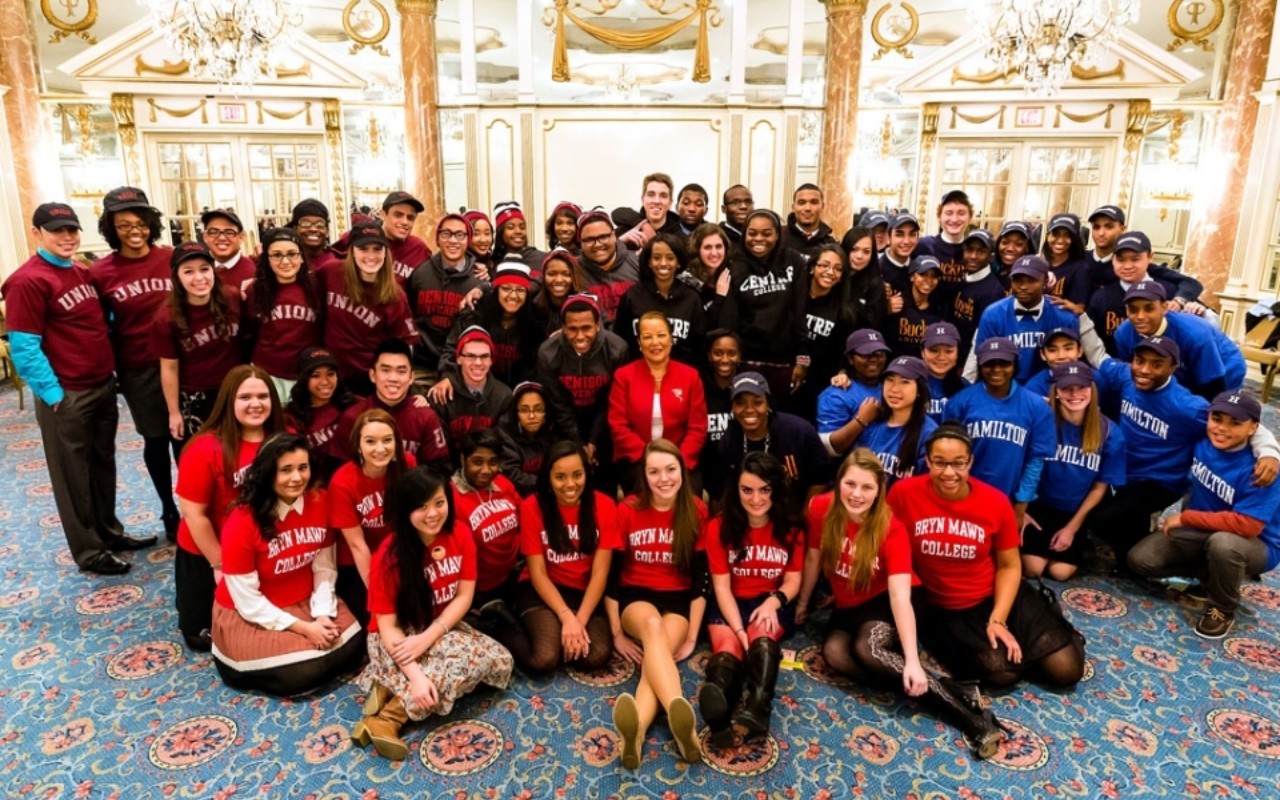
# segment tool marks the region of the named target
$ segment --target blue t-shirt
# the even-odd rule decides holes
[[[1096,482],[1101,482],[1113,487],[1123,485],[1125,478],[1124,436],[1119,426],[1103,418],[1103,441],[1098,453],[1085,453],[1082,448],[1083,429],[1065,420],[1055,424],[1058,434],[1055,454],[1045,462],[1038,489],[1038,500],[1056,509],[1074,514]]]
[[[1007,396],[1001,399],[991,396],[983,383],[978,383],[954,395],[947,408],[947,417],[962,422],[973,441],[973,465],[970,472],[971,476],[989,484],[1012,498],[1017,489],[1027,462],[1034,458],[1048,459],[1054,455],[1054,436],[1052,412],[1043,398],[1014,385]]]
[[[862,402],[867,398],[880,399],[881,389],[879,382],[873,386],[867,386],[857,381],[850,375],[851,385],[843,389],[833,386],[826,387],[819,396],[817,408],[817,429],[819,433],[828,433],[839,429],[852,420]]]
[[[905,426],[892,426],[887,422],[874,422],[863,431],[856,442],[856,446],[865,447],[873,451],[888,474],[887,486],[892,486],[896,480],[925,472],[925,441],[939,425],[927,416],[920,431],[915,458],[908,463],[902,463],[898,455],[905,432]]]
[[[931,395],[928,406],[928,417],[940,425],[946,418],[946,410],[950,398],[946,392],[943,379],[930,375],[927,380]],[[961,382],[965,388],[971,385],[968,380],[961,378]]]
[[[1020,348],[1015,379],[1020,383],[1024,383],[1035,373],[1044,369],[1045,365],[1038,352],[1045,335],[1057,328],[1066,328],[1078,332],[1080,323],[1075,315],[1056,306],[1046,296],[1038,318],[1025,317],[1019,318],[1015,314],[1016,299],[1010,296],[988,307],[981,315],[975,338],[975,344],[992,337],[1009,337]]]
[[[1196,445],[1205,437],[1209,401],[1192,393],[1173,378],[1164,386],[1152,391],[1140,391],[1133,384],[1129,363],[1108,358],[1095,373],[1100,391],[1118,394],[1120,404],[1120,426],[1124,436],[1126,451],[1126,479],[1130,483],[1146,479],[1178,493],[1186,489],[1188,471]]]
[[[1023,389],[1047,400],[1049,398],[1051,386],[1051,379],[1050,370],[1046,369],[1038,372],[1021,385]]]
[[[1241,350],[1219,328],[1201,317],[1186,313],[1170,312],[1165,315],[1166,327],[1163,334],[1178,344],[1181,357],[1174,376],[1187,388],[1198,394],[1206,394],[1201,388],[1221,379],[1223,386],[1213,391],[1236,390],[1243,384],[1247,368]],[[1126,320],[1116,330],[1115,341],[1118,357],[1124,360],[1131,360],[1133,349],[1142,338]]]
[[[1254,454],[1248,444],[1232,452],[1216,449],[1206,437],[1196,446],[1190,470],[1191,493],[1186,509],[1207,512],[1233,511],[1261,521],[1265,524],[1260,536],[1267,549],[1266,571],[1270,571],[1280,564],[1280,481],[1268,487],[1254,486],[1252,474],[1255,464]]]

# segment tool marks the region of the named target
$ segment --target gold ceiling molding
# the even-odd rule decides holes
[[[708,31],[710,27],[718,27],[724,22],[719,6],[713,5],[713,0],[694,0],[694,5],[684,1],[674,8],[667,8],[667,0],[642,0],[648,8],[666,18],[685,10],[690,10],[687,15],[668,24],[639,31],[622,31],[596,24],[574,13],[573,8],[579,8],[592,15],[603,16],[620,5],[623,0],[596,0],[600,5],[594,9],[579,1],[570,9],[570,0],[555,0],[554,7],[547,7],[542,16],[543,26],[555,28],[552,73],[552,80],[558,82],[568,82],[571,78],[568,59],[565,26],[566,18],[585,33],[599,41],[617,49],[633,51],[644,50],[672,37],[697,20],[698,30],[692,81],[702,83],[710,82]]]
[[[1213,45],[1209,38],[1221,25],[1225,16],[1225,0],[1173,0],[1168,9],[1167,18],[1168,27],[1175,37],[1166,47],[1167,51],[1172,52],[1186,44],[1191,44],[1206,52],[1213,51]],[[1212,14],[1208,23],[1198,28],[1187,28],[1179,17],[1183,12],[1189,16],[1191,25],[1198,25],[1201,17],[1208,10],[1205,3],[1212,3]]]
[[[1061,119],[1065,118],[1073,122],[1083,124],[1105,116],[1105,128],[1110,130],[1112,123],[1112,113],[1115,107],[1115,103],[1109,103],[1104,109],[1092,114],[1077,114],[1066,111],[1062,104],[1055,104],[1055,117],[1052,128],[1061,128]]]
[[[975,83],[985,85],[1001,80],[1008,83],[1017,72],[1013,69],[1003,71],[996,69],[981,73],[965,73],[959,65],[955,65],[952,70],[951,81],[952,86],[960,82]],[[1083,67],[1074,63],[1071,68],[1071,78],[1082,81],[1093,81],[1113,77],[1123,80],[1125,71],[1125,63],[1124,59],[1119,59],[1115,67],[1108,70],[1101,70],[1095,67]]]
[[[868,0],[821,0],[828,10],[828,15],[852,11],[856,10],[860,7],[865,9]]]
[[[957,126],[957,120],[959,119],[971,124],[978,125],[983,124],[999,116],[998,128],[1003,130],[1005,113],[1008,108],[1004,105],[999,106],[998,109],[985,117],[977,115],[968,115],[960,112],[956,105],[950,106],[951,116],[949,128],[954,130]]]
[[[263,100],[256,100],[255,103],[258,114],[258,124],[261,125],[265,123],[264,114],[273,118],[281,120],[292,120],[305,112],[306,118],[305,122],[309,127],[312,123],[312,117],[311,113],[312,105],[310,101],[305,102],[302,107],[290,112],[276,110],[265,106]]]
[[[642,65],[634,65],[632,69],[628,70],[627,79],[636,86],[644,86],[681,80],[689,73],[686,68],[658,62],[652,65],[661,69],[641,74],[637,74],[633,68]],[[582,70],[572,70],[571,74],[572,82],[595,86],[608,86],[617,83],[620,79],[619,74],[595,74]],[[599,68],[615,65],[598,63],[592,66]]]
[[[907,49],[907,45],[914,39],[919,29],[919,15],[911,4],[904,2],[900,4],[909,21],[909,25],[906,32],[897,38],[891,38],[881,31],[881,23],[894,4],[888,3],[879,9],[873,17],[870,30],[871,36],[880,49],[872,56],[872,60],[878,60],[890,52],[895,52],[907,59],[913,58],[913,54]]]
[[[201,124],[208,124],[207,107],[207,99],[202,99],[195,105],[187,109],[171,108],[159,105],[154,99],[148,97],[147,102],[150,109],[149,122],[157,123],[157,111],[162,112],[173,118],[185,118],[198,110],[201,115]]]
[[[343,10],[342,23],[344,30],[354,43],[349,51],[349,55],[354,55],[366,47],[385,57],[389,57],[389,52],[382,46],[382,42],[387,38],[391,30],[391,21],[389,11],[377,0],[350,0]],[[361,33],[361,29],[372,23],[374,13],[378,15],[379,25],[375,31],[368,35]],[[359,7],[366,5],[372,5],[372,9]]]
[[[91,45],[97,45],[97,40],[89,31],[98,19],[98,0],[59,0],[59,4],[68,16],[73,15],[84,1],[85,7],[84,14],[77,19],[59,17],[53,10],[53,0],[40,0],[40,11],[46,22],[55,29],[49,40],[49,44],[56,44],[70,37],[78,37]]]
[[[182,60],[175,62],[163,61],[161,65],[153,65],[144,60],[143,55],[139,54],[135,57],[135,75],[140,76],[145,72],[153,73],[170,76],[177,76],[185,74],[189,71],[190,66],[188,61]]]

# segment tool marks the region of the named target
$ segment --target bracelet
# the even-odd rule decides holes
[[[775,590],[769,594],[779,602],[779,608],[785,608],[789,605],[791,601],[783,591],[779,590]]]
[[[988,620],[988,625],[995,625],[1006,629],[1007,631],[1008,628],[1007,624],[1003,621],[992,618]]]
[[[799,355],[795,359],[795,365],[801,367],[808,368],[811,364],[811,356]]]
[[[222,563],[218,563],[216,564],[210,564],[210,568],[213,570],[218,570],[222,568]]]
[[[745,632],[745,628],[739,628],[734,630],[735,635],[736,634]]]
[[[865,429],[866,425],[859,418],[855,416],[855,418],[851,421],[856,423],[861,427]]]

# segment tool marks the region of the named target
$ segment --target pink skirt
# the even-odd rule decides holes
[[[343,602],[339,598],[336,622],[343,632],[340,640],[328,649],[316,649],[305,637],[291,631],[272,631],[247,621],[236,611],[215,602],[212,631],[214,657],[227,666],[240,673],[248,673],[277,668],[328,657],[361,632],[360,626]],[[281,609],[301,620],[313,621],[308,600]]]

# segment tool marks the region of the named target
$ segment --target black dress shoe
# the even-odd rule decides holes
[[[91,557],[81,566],[81,570],[106,575],[116,575],[128,572],[131,567],[130,563],[120,558],[110,551],[102,551]]]
[[[137,550],[146,548],[156,544],[158,538],[154,535],[138,537],[126,535],[122,535],[108,538],[103,536],[104,542],[109,550],[117,551],[122,550]]]
[[[206,653],[211,651],[213,642],[211,635],[207,628],[196,634],[183,634],[184,639],[189,649],[198,652]]]

